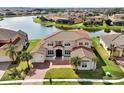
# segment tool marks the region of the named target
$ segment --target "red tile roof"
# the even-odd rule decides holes
[[[75,32],[80,35],[83,36],[83,37],[88,39],[89,37],[89,35],[87,31],[80,29],[74,29],[70,30],[66,30],[68,31]],[[61,32],[55,32],[44,39],[45,40],[46,40],[64,31],[59,31]]]
[[[83,52],[85,56],[91,58],[95,58],[96,57],[92,49],[91,48],[87,48],[82,46],[77,46],[79,47],[75,47],[70,51],[74,51],[78,49],[82,49],[83,50],[79,52],[82,53]]]

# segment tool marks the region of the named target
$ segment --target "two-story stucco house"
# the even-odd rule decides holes
[[[121,57],[124,56],[124,29],[122,29],[121,33],[117,34],[104,35],[100,37],[100,42],[106,50],[108,53],[109,55],[110,53],[110,52],[108,48],[110,48],[111,45],[115,46],[114,47],[113,56],[117,57]]]
[[[62,31],[54,33],[53,34],[49,36],[44,39],[44,43],[40,45],[37,49],[34,49],[36,50],[32,52],[33,59],[32,60],[33,63],[41,62],[45,62],[45,60],[49,60],[53,61],[57,59],[58,58],[60,58],[62,60],[68,60],[72,57],[76,57],[77,56],[83,59],[82,60],[80,63],[80,67],[79,65],[78,69],[83,70],[92,70],[96,69],[96,62],[94,60],[96,57],[94,53],[91,48],[91,41],[89,36],[87,32],[83,30],[75,29],[74,30]]]

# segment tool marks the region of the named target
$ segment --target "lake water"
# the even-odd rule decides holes
[[[60,31],[58,28],[54,27],[46,27],[37,23],[33,22],[33,18],[36,16],[25,16],[23,17],[18,17],[4,18],[4,20],[2,21],[0,21],[0,27],[3,28],[11,29],[16,31],[21,30],[27,33],[30,40],[31,39],[36,39],[43,38],[54,32]],[[89,33],[89,34],[91,37],[98,36],[105,34],[107,34],[109,33],[104,32],[104,30],[100,30],[102,31],[92,32]],[[110,34],[115,32],[111,31],[109,34]]]

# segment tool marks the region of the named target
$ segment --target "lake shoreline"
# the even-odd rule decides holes
[[[60,24],[53,22],[48,22],[50,21],[43,22],[45,21],[40,20],[40,18],[34,18],[33,21],[40,24],[45,26],[48,25],[52,25],[60,29],[68,30],[69,29],[83,29],[88,31],[89,32],[95,32],[101,30],[105,29],[103,30],[108,33],[112,30],[116,32],[120,32],[122,27],[123,29],[124,27],[124,26],[109,26],[104,23],[103,26],[84,26],[83,23],[73,24],[72,25],[66,24]]]
[[[37,17],[35,16],[22,16],[20,17],[8,17],[3,19],[5,20],[0,21],[0,27],[3,28],[4,28],[16,31],[21,30],[27,33],[29,38],[29,40],[36,39],[42,39],[46,37],[55,32],[58,32],[62,30],[60,29],[58,29],[58,28],[54,26],[50,27],[47,27],[41,24],[34,22],[34,21],[33,19]],[[104,34],[108,34],[108,33],[107,33],[103,30],[98,30],[96,31],[92,31],[88,32],[90,37],[94,37],[104,35]],[[109,34],[111,33],[112,33],[114,32],[109,32]]]

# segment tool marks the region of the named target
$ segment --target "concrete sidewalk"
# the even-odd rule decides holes
[[[124,78],[116,80],[110,80],[96,79],[52,79],[53,82],[58,82],[62,81],[71,82],[98,82],[109,83],[113,83],[124,82]],[[33,83],[42,84],[42,82],[47,81],[49,81],[49,79],[31,79],[29,80],[17,80],[11,81],[13,80],[7,81],[0,81],[0,84],[5,84],[18,83],[30,83],[31,85],[31,82],[33,86]]]

